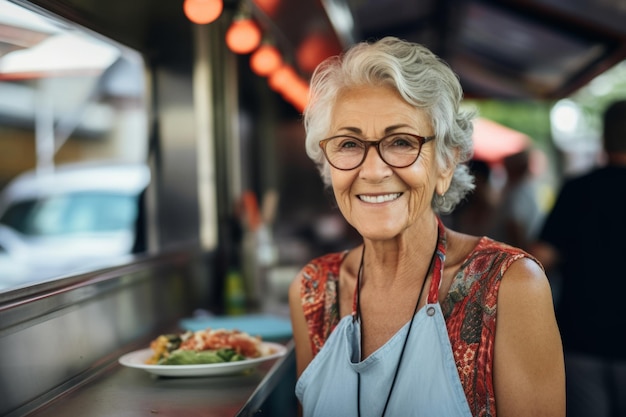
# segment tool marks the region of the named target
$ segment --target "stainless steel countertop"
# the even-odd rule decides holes
[[[36,416],[91,417],[109,416],[122,417],[153,416],[192,417],[240,417],[254,415],[276,388],[281,381],[292,376],[287,374],[295,358],[292,342],[289,342],[286,355],[281,358],[263,363],[256,369],[237,375],[185,378],[158,377],[139,369],[127,368],[114,363],[81,385],[64,393],[48,404],[28,415]]]

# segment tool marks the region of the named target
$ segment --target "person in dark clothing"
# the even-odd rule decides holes
[[[607,164],[584,175],[567,181],[563,185],[553,209],[548,215],[532,252],[543,264],[549,275],[551,270],[557,271],[563,280],[556,309],[558,323],[562,334],[566,363],[567,416],[611,417],[626,416],[626,339],[624,332],[626,325],[626,270],[621,262],[626,254],[626,100],[611,104],[604,114],[604,146]]]
[[[449,223],[451,228],[460,232],[472,235],[488,235],[494,226],[498,208],[497,195],[495,188],[491,184],[491,168],[487,162],[477,159],[473,159],[467,164],[471,174],[473,174],[475,187],[472,193],[462,200],[452,213],[443,219]]]

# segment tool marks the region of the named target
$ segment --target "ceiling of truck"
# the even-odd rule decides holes
[[[336,53],[356,42],[392,35],[424,44],[449,63],[460,78],[467,96],[512,99],[552,99],[566,96],[626,58],[626,3],[622,0],[300,0],[257,0],[247,3],[225,0],[225,18],[232,18],[236,9],[246,5],[269,36],[289,55],[296,57],[299,47],[315,35],[326,40],[326,53]],[[140,51],[150,60],[171,59],[191,53],[192,25],[182,13],[182,0],[109,0],[105,2],[94,0],[14,0],[16,4],[53,13]],[[21,29],[0,20],[0,42],[6,52],[10,35]],[[294,59],[304,77],[312,70]],[[29,38],[34,45],[38,42],[37,36]]]
[[[507,98],[544,98],[564,96],[581,86],[599,73],[623,59],[626,53],[626,4],[621,0],[532,0],[480,1],[474,0],[441,2],[434,0],[428,2],[401,0],[382,2],[367,0],[354,10],[356,21],[361,23],[359,38],[366,39],[387,33],[424,43],[449,62],[459,75],[467,93],[472,95]],[[373,4],[389,6],[374,9]],[[386,18],[377,19],[377,14]]]

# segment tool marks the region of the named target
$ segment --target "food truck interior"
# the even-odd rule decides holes
[[[239,0],[223,0],[223,10],[215,22],[195,24],[184,14],[184,0],[0,0],[0,189],[4,189],[0,209],[0,415],[75,415],[278,416],[294,414],[294,358],[288,332],[278,337],[287,347],[285,356],[242,375],[192,378],[158,377],[119,365],[118,357],[147,346],[160,333],[178,331],[182,318],[204,319],[244,313],[243,318],[287,319],[285,289],[304,262],[319,252],[348,246],[355,238],[338,217],[314,167],[304,153],[301,117],[307,81],[318,62],[360,41],[392,35],[424,44],[453,66],[468,97],[528,101],[554,100],[565,97],[626,58],[626,8],[622,0]],[[60,220],[52,221],[55,239],[35,238],[31,234],[73,202],[69,194],[120,193],[105,211],[111,224],[122,221],[127,227],[116,234],[93,229],[80,240],[63,240]],[[250,18],[261,31],[263,44],[274,46],[298,82],[296,91],[285,91],[251,67],[251,52],[234,53],[224,41],[232,23]],[[135,188],[112,186],[123,168],[112,163],[93,177],[88,165],[100,158],[142,167]],[[43,206],[54,195],[51,211],[28,224],[24,210]],[[61,180],[66,165],[86,181]],[[110,203],[99,198],[84,207],[101,208]],[[101,255],[111,248],[108,258],[94,261],[92,248]],[[30,169],[35,173],[18,181],[17,175]],[[92,210],[80,217],[83,227]],[[54,177],[41,188],[41,178]],[[31,245],[37,255],[24,255]],[[119,220],[126,211],[132,220]]]

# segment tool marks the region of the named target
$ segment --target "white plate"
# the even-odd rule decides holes
[[[262,342],[263,350],[274,352],[268,355],[256,358],[233,362],[209,364],[185,365],[152,365],[144,363],[152,356],[153,351],[149,348],[136,351],[126,354],[119,358],[119,363],[125,366],[133,368],[142,369],[153,374],[163,376],[185,377],[206,376],[235,374],[256,367],[261,363],[270,360],[283,356],[287,351],[286,347],[280,344],[267,342]]]

